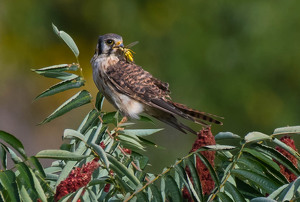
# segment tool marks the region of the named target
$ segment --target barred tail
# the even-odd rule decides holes
[[[179,110],[185,114],[193,118],[194,120],[194,122],[199,123],[199,124],[207,126],[208,124],[205,122],[213,123],[221,125],[223,125],[223,123],[215,118],[223,119],[223,117],[219,117],[219,116],[203,112],[201,112],[197,110],[192,109],[182,104],[169,101],[174,106]]]

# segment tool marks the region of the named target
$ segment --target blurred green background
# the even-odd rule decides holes
[[[299,100],[300,96],[300,1],[275,1],[258,0],[246,1],[231,0],[233,1],[167,0],[142,0],[125,1],[117,0],[103,1],[99,0],[81,1],[72,1],[68,0],[54,1],[37,0],[19,1],[1,0],[0,12],[0,129],[12,133],[22,140],[28,153],[32,155],[42,149],[57,149],[61,143],[61,137],[65,128],[77,128],[81,121],[92,106],[88,105],[74,111],[45,125],[35,126],[78,90],[59,94],[52,97],[33,102],[36,96],[51,85],[57,82],[53,79],[44,78],[31,72],[30,68],[39,68],[56,64],[75,62],[75,58],[70,50],[52,31],[51,23],[70,34],[78,45],[80,52],[79,58],[87,82],[85,87],[95,97],[97,90],[92,81],[90,61],[95,49],[98,35],[112,32],[122,35],[126,45],[134,41],[141,42],[132,49],[136,52],[135,62],[161,80],[169,82],[172,93],[173,100],[184,103],[191,107],[225,117],[223,126],[213,126],[213,132],[230,131],[243,136],[248,132],[255,130],[270,134],[277,127],[300,124],[300,114]],[[163,150],[151,149],[146,153],[150,158],[155,172],[159,172],[163,167],[171,164],[175,159],[188,153],[195,138],[191,133],[186,135],[158,122],[155,126],[147,124],[141,127],[165,127],[163,131],[149,138],[167,149]],[[112,105],[105,103],[105,111],[113,111]],[[188,123],[193,129],[200,130],[201,126]]]

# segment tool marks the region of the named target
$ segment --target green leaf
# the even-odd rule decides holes
[[[70,79],[62,81],[59,83],[50,87],[50,88],[43,92],[34,99],[36,100],[40,98],[50,96],[67,90],[75,88],[78,88],[84,85],[85,81],[80,77],[79,76],[73,79]]]
[[[190,185],[188,181],[188,176],[184,168],[180,165],[176,165],[175,168],[176,171],[179,175],[188,191],[191,195],[193,195],[192,191],[190,187]]]
[[[77,201],[80,197],[85,187],[82,187],[78,189],[75,193],[76,193],[73,199],[72,198],[72,202],[77,202]]]
[[[284,127],[278,128],[274,130],[273,135],[284,134],[295,134],[300,133],[300,126],[290,126],[288,127]]]
[[[233,200],[228,196],[224,193],[222,192],[220,192],[216,195],[220,198],[218,199],[221,199],[222,202],[233,202]]]
[[[117,139],[118,138],[121,142],[123,145],[123,143],[129,145],[127,144],[133,145],[131,146],[138,148],[136,149],[144,150],[144,147],[139,143],[139,139],[138,138],[138,142],[136,138],[134,138],[134,136],[118,135]]]
[[[103,104],[105,97],[104,99],[104,95],[99,92],[98,92],[96,97],[96,101],[95,106],[99,112],[100,110],[101,112]]]
[[[79,132],[75,130],[71,129],[65,129],[64,132],[63,138],[65,139],[74,138],[74,137],[79,139],[80,140],[84,142],[86,142],[86,139],[84,135],[83,135]]]
[[[231,171],[232,175],[239,177],[241,179],[245,179],[253,183],[257,186],[264,190],[268,193],[271,193],[276,190],[279,186],[279,185],[270,179],[262,175],[256,173],[252,171],[240,169],[235,169]]]
[[[34,174],[32,170],[30,170],[34,183],[35,190],[36,190],[40,198],[43,202],[47,202],[47,198],[43,189],[38,179],[35,174]]]
[[[225,190],[230,193],[234,200],[234,201],[245,202],[246,202],[245,198],[239,191],[237,187],[236,187],[228,181],[225,184]]]
[[[3,170],[6,170],[7,168],[7,153],[5,149],[2,145],[1,143],[0,148],[0,160]]]
[[[215,183],[216,183],[217,187],[220,187],[220,181],[214,169],[208,160],[200,153],[196,153],[197,157],[198,156],[202,162],[206,167],[209,171],[211,176]]]
[[[71,35],[69,35],[63,31],[59,31],[55,25],[53,23],[52,25],[53,29],[56,34],[62,39],[64,40],[64,41],[69,47],[73,52],[76,57],[77,58],[79,54],[79,51],[74,41],[70,36]]]
[[[259,192],[261,191],[256,188],[258,187],[253,187],[249,185],[247,181],[245,182],[239,179],[240,178],[235,178],[236,187],[238,187],[239,191],[247,198],[251,198],[260,197],[264,195],[261,193]]]
[[[231,139],[241,139],[241,138],[240,136],[235,134],[231,132],[220,132],[215,136],[215,140]]]
[[[102,118],[103,122],[103,124],[107,124],[111,123],[115,125],[116,127],[118,123],[118,121],[122,119],[122,117],[118,111],[114,111],[116,112],[109,112],[104,114]]]
[[[93,143],[89,146],[91,146],[99,156],[100,158],[103,162],[108,169],[110,163],[109,162],[106,154],[104,150],[100,146]]]
[[[200,151],[213,150],[211,151],[226,150],[231,150],[236,148],[236,147],[228,145],[208,145],[203,147],[202,147],[198,150]]]
[[[0,139],[1,139],[12,147],[17,151],[26,159],[27,157],[24,150],[24,147],[20,140],[17,139],[17,138],[10,134],[4,131],[0,130]]]
[[[159,146],[158,145],[148,140],[141,137],[139,137],[139,141],[140,140],[142,144],[152,146],[158,148],[163,148]]]
[[[82,91],[81,91],[76,94],[68,100],[65,102],[59,107],[42,122],[41,124],[44,124],[70,111],[75,108],[79,107],[90,102],[91,100],[91,96],[89,92],[85,90],[84,90]]]
[[[277,201],[270,199],[266,197],[257,197],[259,198],[255,198],[250,201],[252,202],[277,202]]]
[[[46,176],[45,172],[41,164],[38,159],[34,156],[31,156],[29,159],[29,160],[34,166],[37,170],[41,176],[45,178]]]
[[[40,74],[48,72],[57,72],[72,71],[76,71],[80,68],[78,64],[72,63],[74,64],[65,64],[53,65],[48,67],[44,67],[39,69],[30,69],[33,71],[39,74]]]
[[[55,78],[61,80],[65,80],[76,79],[74,78],[78,77],[78,75],[66,72],[56,72],[48,71],[50,72],[46,71],[48,72],[44,72],[38,73],[41,75],[48,78]]]
[[[85,155],[79,155],[68,151],[62,150],[43,150],[39,152],[34,156],[37,158],[47,158],[54,159],[67,160],[71,160],[76,161],[83,160],[81,159],[88,157]]]
[[[199,198],[200,195],[201,201],[203,200],[202,188],[200,180],[200,175],[199,177],[196,169],[196,165],[197,165],[196,161],[192,161],[195,163],[191,163],[193,162],[189,159],[186,159],[185,161],[188,166],[189,169],[191,174],[192,179],[195,189],[196,193],[194,194]],[[192,158],[194,158],[194,156],[189,157]]]
[[[34,188],[34,183],[32,175],[29,168],[28,167],[24,162],[21,162],[15,165],[18,171],[19,171],[19,175],[17,177],[21,179],[22,181],[26,183],[27,187]]]
[[[267,197],[267,198],[272,199],[277,199],[279,195],[285,188],[289,186],[289,184],[284,184],[286,185],[283,185],[276,190]]]
[[[56,183],[55,187],[58,186],[59,183],[68,176],[71,171],[77,163],[76,159],[75,161],[68,161],[65,166],[64,166],[62,171],[59,176],[59,178]],[[86,143],[82,142],[80,142],[74,153],[76,155],[81,155],[85,153],[87,153],[87,148],[88,150]],[[91,136],[97,131],[93,128],[91,128],[85,135],[88,140],[90,139],[90,135]]]
[[[300,184],[300,177],[298,177],[295,181],[291,182],[281,193],[279,196],[278,201],[292,201],[292,200],[295,196],[299,188]]]
[[[150,184],[149,186],[152,192],[153,198],[154,199],[150,201],[153,201],[160,202],[164,201],[162,199],[162,197],[158,189],[154,184]]]
[[[21,186],[21,189],[19,189],[21,199],[23,200],[21,201],[32,202],[32,200],[30,196],[27,191],[27,187],[26,189],[25,187],[23,184],[19,186]]]
[[[244,138],[244,139],[246,143],[253,142],[257,142],[263,140],[271,140],[271,137],[267,135],[260,132],[251,132],[247,134]]]
[[[138,179],[122,164],[116,159],[111,155],[109,154],[107,154],[107,157],[111,164],[113,165],[121,171],[124,175],[128,177],[128,179],[132,181],[136,186],[140,183]],[[110,166],[111,168],[111,165]]]
[[[287,145],[283,142],[277,139],[278,138],[273,138],[273,142],[277,144],[279,146],[287,151],[296,158],[297,158],[298,161],[300,161],[300,154],[289,146]]]
[[[252,146],[256,149],[256,150],[265,154],[269,156],[277,161],[281,164],[283,165],[297,176],[299,176],[300,174],[299,170],[294,166],[292,162],[279,152],[276,150],[270,147],[264,145],[256,144]]]
[[[168,194],[172,199],[172,201],[176,202],[176,201],[180,202],[182,197],[181,195],[181,191],[179,190],[175,181],[169,174],[167,177],[166,175],[165,181],[166,185],[166,189]]]
[[[270,158],[269,158],[262,153],[257,151],[253,149],[248,148],[244,148],[243,151],[244,152],[246,152],[252,155],[263,162],[272,167],[278,171],[280,170],[279,166]]]
[[[100,114],[101,113],[96,110],[94,109],[90,111],[84,119],[82,123],[80,125],[78,129],[78,132],[79,130],[81,134],[85,134],[88,129],[94,126],[96,126],[99,121],[98,115],[99,116]]]
[[[141,137],[151,135],[164,129],[127,129],[118,131],[120,134],[130,135],[141,136],[143,136]]]
[[[3,187],[7,192],[9,197],[9,201],[16,202],[20,201],[19,197],[18,190],[16,182],[16,177],[14,173],[10,170],[7,170],[3,172],[0,172],[0,181]]]
[[[0,143],[2,147],[6,150],[15,164],[23,161],[22,160],[12,149],[11,149],[5,145],[1,143]]]

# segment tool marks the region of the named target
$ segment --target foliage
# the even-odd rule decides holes
[[[228,132],[222,132],[214,136],[218,144],[229,138],[234,144],[240,142],[240,146],[220,145],[221,144],[203,146],[187,155],[175,161],[173,165],[164,169],[161,174],[156,175],[145,170],[149,166],[148,158],[143,153],[148,146],[158,146],[145,138],[162,129],[132,129],[133,123],[124,121],[123,117],[117,112],[102,112],[102,106],[104,97],[98,92],[95,103],[87,90],[81,90],[60,106],[40,124],[46,123],[80,106],[93,102],[93,106],[80,125],[77,130],[66,129],[62,137],[65,141],[60,150],[44,150],[29,158],[25,152],[22,143],[12,135],[0,130],[0,137],[2,141],[0,149],[0,157],[2,168],[0,175],[1,201],[51,201],[55,200],[70,201],[184,201],[182,189],[185,189],[193,201],[280,201],[291,200],[296,201],[300,196],[299,160],[300,156],[298,152],[286,144],[278,140],[276,136],[290,134],[300,134],[300,126],[275,129],[274,133],[269,135],[258,132],[250,132],[244,137]],[[54,31],[70,48],[76,56],[77,62],[73,64],[61,64],[34,70],[33,71],[43,76],[61,80],[58,84],[54,85],[39,95],[36,99],[56,94],[67,90],[84,86],[84,78],[78,61],[79,51],[74,41],[67,33],[60,31],[53,25]],[[205,165],[215,185],[210,194],[203,194],[203,185],[199,181],[200,177],[197,171],[197,157]],[[284,149],[296,159],[296,166],[291,160],[273,148],[275,144]],[[295,181],[289,182],[278,164],[282,165],[297,177]],[[206,151],[215,151],[215,165],[212,166],[202,153]],[[42,158],[55,159],[50,167],[44,168],[38,160]],[[13,166],[8,165],[8,157],[12,160]],[[143,117],[140,121],[152,121],[148,118]]]

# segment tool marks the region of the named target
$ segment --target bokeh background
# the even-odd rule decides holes
[[[45,125],[36,126],[41,121],[68,98],[75,94],[77,89],[33,102],[37,95],[57,81],[34,74],[30,69],[65,63],[71,63],[76,61],[71,51],[52,31],[51,23],[70,34],[78,45],[80,52],[79,59],[87,81],[85,86],[95,98],[97,90],[92,81],[90,61],[95,49],[98,35],[112,32],[122,35],[126,45],[136,40],[141,42],[132,49],[136,52],[135,61],[161,80],[169,82],[173,99],[198,109],[225,117],[223,126],[212,126],[213,134],[222,131],[230,131],[242,136],[253,130],[271,134],[275,128],[290,125],[299,125],[300,121],[300,14],[300,2],[295,0],[277,1],[256,0],[246,1],[233,0],[229,1],[173,0],[135,0],[129,1],[107,0],[73,1],[67,0],[53,1],[37,0],[19,1],[1,0],[0,15],[0,129],[15,135],[22,140],[28,153],[32,156],[42,149],[58,149],[62,142],[61,137],[65,128],[77,128],[81,121],[92,106],[88,105],[73,111]],[[174,162],[176,158],[188,153],[195,138],[192,134],[185,135],[161,123],[155,125],[145,124],[141,127],[166,129],[149,138],[166,149],[159,150],[150,148],[146,153],[150,158],[154,172],[158,172],[164,167]],[[110,104],[105,103],[105,111],[113,111]],[[186,123],[200,131],[201,127],[191,123]],[[296,144],[300,138],[295,137]]]

